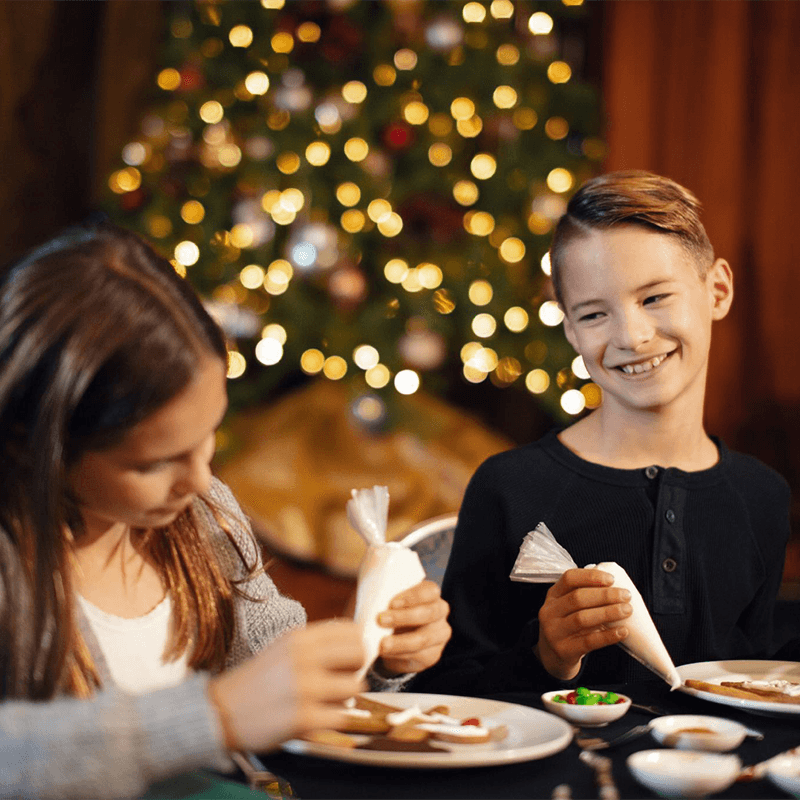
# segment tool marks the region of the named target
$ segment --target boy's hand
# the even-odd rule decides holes
[[[628,635],[627,627],[621,626],[604,629],[602,625],[626,619],[631,615],[630,594],[627,590],[611,586],[614,577],[598,569],[569,569],[550,589],[538,614],[540,634],[535,652],[547,671],[559,680],[569,680],[578,674],[583,656],[592,651],[620,641]]]
[[[451,629],[446,619],[449,612],[449,605],[441,598],[439,586],[434,581],[426,580],[393,597],[388,609],[379,615],[378,624],[395,630],[382,640],[380,666],[386,674],[400,674],[424,670],[437,662],[451,634]]]

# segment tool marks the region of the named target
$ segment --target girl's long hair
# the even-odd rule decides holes
[[[193,291],[168,262],[136,235],[107,224],[68,231],[0,273],[0,535],[6,537],[0,548],[0,690],[5,697],[48,698],[61,692],[87,697],[99,684],[98,674],[76,624],[70,564],[72,550],[70,531],[77,538],[82,530],[81,514],[68,486],[68,471],[84,452],[114,446],[135,425],[180,393],[194,377],[200,360],[209,356],[227,359],[224,337]],[[145,533],[139,545],[157,567],[175,603],[172,657],[190,647],[190,666],[220,670],[234,635],[233,586],[222,572],[206,537],[201,535],[191,509],[168,527]],[[10,547],[17,559],[2,555]]]

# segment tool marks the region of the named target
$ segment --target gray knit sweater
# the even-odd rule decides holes
[[[222,735],[217,716],[206,695],[207,674],[193,673],[182,685],[135,696],[116,689],[92,629],[77,607],[79,623],[105,687],[89,701],[62,697],[48,702],[7,701],[0,704],[0,797],[29,798],[103,798],[136,797],[151,783],[174,774],[203,767],[227,769],[231,764],[222,746]],[[233,667],[292,628],[305,625],[306,616],[301,604],[280,594],[270,578],[263,573],[240,586],[249,598],[236,595],[236,634],[227,664]],[[227,537],[203,502],[195,501],[194,512],[228,575],[234,579],[244,577],[244,567]],[[215,479],[208,495],[229,516],[235,537],[250,563],[261,558],[249,535],[249,524],[227,487]],[[4,583],[19,574],[16,552],[0,530],[0,614],[4,610],[7,591]],[[388,681],[383,688],[395,688],[403,681]],[[290,686],[292,678],[286,673],[285,679]]]

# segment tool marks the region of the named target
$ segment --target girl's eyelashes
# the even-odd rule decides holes
[[[159,461],[151,462],[144,464],[140,464],[135,467],[136,471],[145,474],[155,473],[156,472],[167,467],[171,463],[169,459]]]
[[[600,318],[603,314],[603,312],[597,311],[598,312],[593,312],[584,315],[579,318],[579,321],[584,322],[593,321]]]
[[[649,296],[645,299],[644,304],[650,304],[658,302],[663,300],[671,296],[667,293],[660,294]]]

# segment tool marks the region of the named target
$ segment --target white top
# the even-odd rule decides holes
[[[96,637],[114,681],[121,689],[134,694],[141,694],[156,689],[175,686],[183,682],[188,673],[188,652],[184,652],[178,659],[166,663],[163,658],[169,636],[172,607],[170,595],[168,594],[155,608],[143,616],[135,618],[125,618],[116,616],[103,611],[78,594],[78,599]]]

